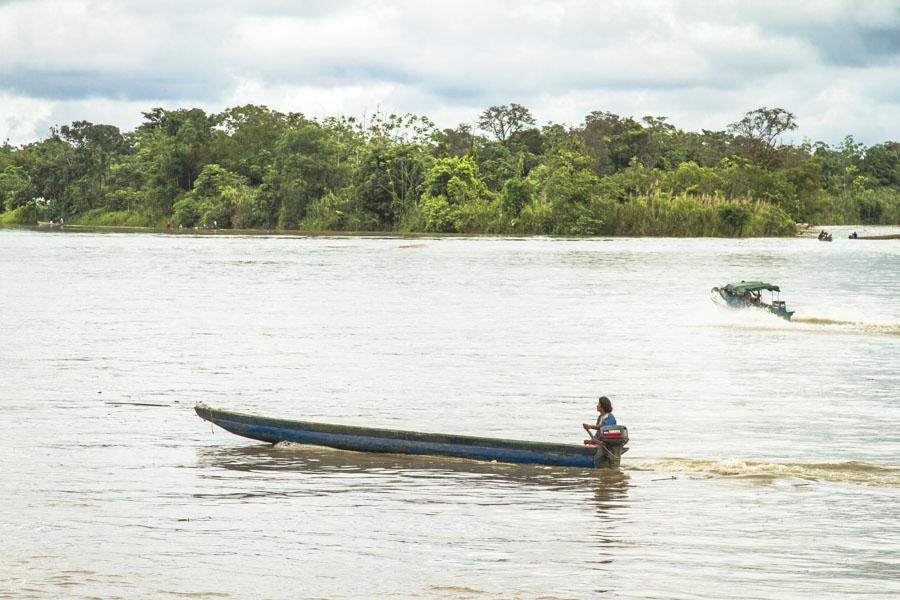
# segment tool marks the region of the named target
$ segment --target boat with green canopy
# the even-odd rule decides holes
[[[759,281],[742,281],[738,283],[731,283],[721,287],[714,287],[711,291],[713,301],[734,308],[756,308],[765,310],[789,321],[795,311],[787,309],[785,301],[781,297],[781,289],[776,285]]]

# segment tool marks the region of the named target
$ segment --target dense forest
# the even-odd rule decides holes
[[[576,127],[552,123],[538,127],[528,108],[514,104],[489,107],[477,119],[477,125],[438,130],[428,118],[410,114],[314,120],[297,113],[285,114],[252,104],[209,115],[201,109],[151,110],[133,132],[82,120],[52,129],[48,138],[22,146],[0,146],[0,224],[29,224],[63,218],[67,224],[196,227],[315,231],[369,231],[583,235],[751,236],[793,234],[796,222],[839,224],[900,224],[900,142],[890,141],[867,148],[849,136],[836,147],[824,143],[780,144],[782,135],[797,128],[796,116],[780,107],[755,109],[722,131],[683,132],[662,117],[632,118],[595,110]]]

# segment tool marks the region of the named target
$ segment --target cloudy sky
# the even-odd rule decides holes
[[[443,128],[473,122],[486,106],[516,102],[529,107],[539,123],[579,124],[591,110],[609,111],[625,116],[663,115],[682,130],[723,129],[748,111],[765,105],[794,111],[800,127],[788,141],[821,140],[836,145],[848,134],[869,145],[900,138],[900,0],[722,1],[626,0],[622,1],[466,0],[440,1],[238,0],[0,1],[0,139],[17,145],[46,137],[50,126],[82,119],[132,130],[151,107],[201,107],[212,112],[249,102],[317,117],[340,114],[361,115],[378,111],[425,113]]]

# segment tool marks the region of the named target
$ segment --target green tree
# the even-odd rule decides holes
[[[533,202],[535,192],[535,188],[532,181],[523,177],[515,177],[509,179],[505,182],[500,196],[501,200],[501,208],[504,216],[511,225],[524,208]]]
[[[191,227],[199,225],[207,226],[228,227],[235,225],[243,227],[252,222],[255,196],[245,177],[227,170],[217,164],[207,164],[195,180],[194,188],[174,204],[174,220],[181,225]]]
[[[297,227],[310,203],[324,196],[327,192],[341,189],[347,175],[347,165],[340,161],[341,149],[334,134],[329,130],[312,121],[304,120],[286,131],[276,144],[273,164],[263,183],[268,186],[266,193],[271,194],[278,201],[278,227],[290,229]],[[270,206],[274,204],[263,201]]]
[[[718,211],[719,218],[727,224],[731,229],[731,234],[739,236],[743,234],[743,229],[750,221],[752,214],[750,210],[742,204],[738,203],[727,203],[719,206]]]
[[[724,181],[714,170],[702,167],[692,161],[679,164],[677,168],[664,174],[659,181],[661,189],[677,194],[700,195],[712,195],[724,189]]]
[[[860,173],[871,178],[881,185],[891,186],[900,190],[900,142],[887,142],[870,147],[866,152],[860,163]]]
[[[852,136],[846,136],[840,145],[832,147],[822,142],[818,142],[813,145],[802,144],[801,150],[807,155],[819,162],[823,179],[823,184],[827,189],[838,190],[844,190],[849,188],[859,173],[859,167],[863,157],[865,149],[864,145],[856,142]]]
[[[29,178],[24,168],[13,165],[7,165],[0,173],[0,212],[14,210],[28,203],[32,196],[32,192]]]
[[[388,229],[393,229],[402,218],[418,200],[417,190],[424,181],[424,173],[429,161],[427,149],[419,145],[406,143],[392,144],[385,140],[378,140],[367,145],[356,170],[354,185],[360,201],[360,209],[375,216],[377,224]]]
[[[67,211],[77,213],[106,205],[106,185],[109,178],[111,165],[120,157],[133,151],[130,145],[117,127],[110,125],[94,124],[87,121],[77,121],[68,126],[63,126],[58,130],[59,137],[70,144],[74,150],[72,172],[74,181],[70,182],[69,197],[71,201]]]
[[[796,118],[794,114],[784,109],[762,107],[755,110],[747,112],[741,120],[731,124],[728,129],[735,137],[735,143],[747,157],[757,164],[768,165],[773,165],[777,157],[775,150],[778,139],[783,133],[797,129]]]
[[[567,145],[561,147],[548,159],[546,172],[539,175],[541,179],[537,201],[524,211],[523,218],[534,232],[570,235],[592,235],[600,232],[603,225],[602,210],[603,206],[599,201],[598,190],[599,178],[590,171],[591,159],[584,145],[578,138],[572,138]]]
[[[487,109],[479,116],[477,124],[481,129],[490,133],[499,143],[505,143],[511,135],[521,131],[526,128],[535,124],[535,119],[527,108],[514,102],[508,105],[492,106]]]
[[[651,126],[646,128],[632,118],[624,118],[610,112],[594,111],[585,117],[584,125],[575,131],[583,141],[588,153],[592,158],[592,170],[599,176],[609,175],[625,169],[635,160],[647,167],[653,168],[660,162],[662,154],[659,141],[669,135],[672,128],[666,123],[664,118],[644,117]]]
[[[80,176],[74,148],[60,137],[56,130],[51,130],[51,136],[44,140],[27,145],[21,149],[24,175],[30,183],[30,192],[35,198],[39,197],[44,199],[51,214],[57,218],[70,216],[73,204],[69,185]]]
[[[452,156],[457,157],[475,153],[476,135],[473,134],[471,126],[466,124],[461,124],[457,127],[452,129],[448,128],[436,133],[434,137],[436,143],[434,151],[435,156],[439,158],[443,158]]]
[[[471,155],[461,157],[449,157],[436,160],[426,174],[422,187],[423,191],[419,206],[421,218],[421,222],[413,224],[415,228],[421,227],[424,231],[445,232],[463,231],[468,223],[464,221],[464,216],[478,216],[477,205],[491,203],[495,198],[478,175],[477,165]]]
[[[213,117],[214,121],[219,123],[226,136],[218,140],[221,146],[217,153],[221,164],[226,168],[247,178],[251,185],[259,185],[273,163],[275,145],[287,129],[303,120],[303,116],[298,113],[285,114],[271,110],[264,106],[248,105],[230,108]]]
[[[144,114],[145,121],[137,130],[139,143],[144,141],[143,134],[162,133],[167,143],[158,146],[160,165],[160,175],[173,178],[179,189],[186,191],[192,189],[193,183],[203,166],[209,162],[212,157],[210,143],[213,137],[214,128],[217,124],[217,117],[207,115],[201,108],[181,109],[168,111],[160,108],[156,108]]]
[[[432,122],[426,117],[410,113],[400,114],[387,114],[377,113],[358,126],[359,136],[365,143],[356,149],[352,181],[358,200],[357,210],[361,212],[361,224],[373,221],[365,216],[370,215],[374,218],[373,227],[393,229],[410,211],[414,211],[418,196],[417,191],[424,179],[424,173],[430,162],[431,145],[438,135]]]
[[[215,161],[214,129],[218,121],[199,108],[189,109],[168,110],[155,108],[143,114],[146,121],[135,131],[134,139],[137,167],[147,178],[142,190],[145,208],[154,220],[171,213],[173,202],[182,194],[192,190],[195,179],[205,165]]]

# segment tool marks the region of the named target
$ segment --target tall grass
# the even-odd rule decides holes
[[[510,230],[522,233],[588,235],[693,237],[787,236],[795,233],[794,222],[785,212],[773,205],[763,201],[747,199],[732,200],[713,195],[674,194],[656,191],[649,194],[632,196],[620,202],[610,200],[592,199],[588,204],[573,208],[570,204],[563,210],[546,203],[537,202],[523,210],[520,222]]]
[[[101,208],[97,208],[83,213],[74,217],[65,219],[67,223],[83,225],[102,226],[135,227],[151,227],[160,225],[150,216],[137,211],[127,211],[123,210],[119,211],[106,212]]]
[[[605,213],[602,233],[612,235],[695,237],[786,236],[795,233],[794,222],[784,211],[766,202],[747,199],[729,200],[713,195],[694,196],[685,194],[675,195],[660,192],[645,196],[629,198],[626,202],[613,204]]]

